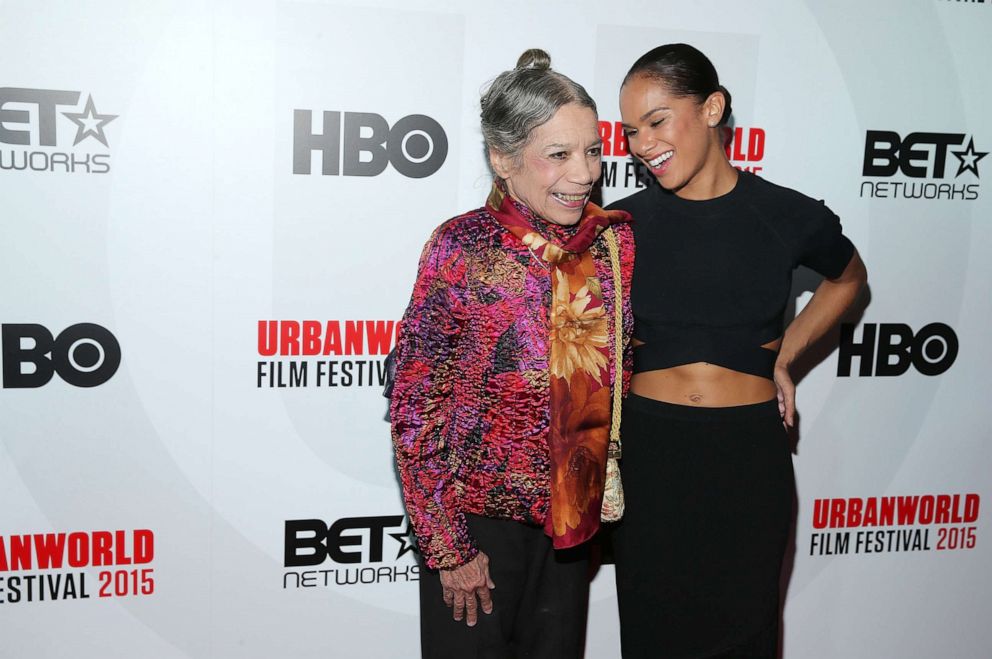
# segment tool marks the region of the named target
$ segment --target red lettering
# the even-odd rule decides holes
[[[856,527],[861,525],[861,516],[863,504],[862,500],[859,498],[852,498],[848,500],[848,513],[847,526]]]
[[[387,355],[391,347],[391,341],[394,331],[395,321],[368,321],[365,323],[368,340],[369,355]]]
[[[906,525],[915,523],[916,513],[920,497],[918,496],[905,496],[901,497],[897,497],[898,505],[898,525]]]
[[[732,143],[733,151],[733,160],[744,161],[747,159],[743,149],[743,127],[736,127],[734,130],[734,135]]]
[[[749,129],[748,150],[748,160],[752,162],[763,160],[765,141],[765,130],[753,127]]]
[[[308,356],[319,355],[321,348],[321,322],[314,320],[307,320],[303,322],[302,333],[302,354]]]
[[[822,529],[826,527],[828,522],[828,515],[829,507],[826,500],[822,499],[816,499],[814,502],[814,506],[812,522],[814,529]]]
[[[129,532],[125,530],[63,533],[53,533],[12,536],[6,539],[0,535],[0,571],[41,569],[62,569],[65,563],[74,568],[86,567],[90,565],[99,566],[141,564],[152,562],[154,555],[154,534],[149,529],[130,531],[133,539],[129,547],[127,536]],[[36,566],[32,569],[32,560],[36,561]],[[8,564],[8,547],[10,559]]]
[[[960,512],[960,494],[955,494],[952,498],[951,517],[950,522],[955,524],[964,522],[962,516]]]
[[[598,121],[598,130],[602,143],[602,156],[612,156],[611,142],[612,128],[610,122],[604,121]]]
[[[965,499],[964,516],[963,521],[966,523],[970,523],[976,521],[979,515],[980,497],[978,494],[966,494]]]
[[[68,540],[68,562],[71,567],[85,567],[89,562],[90,548],[88,535],[80,532],[69,533]]]
[[[278,348],[277,334],[278,326],[278,321],[264,321],[260,320],[258,323],[258,350],[260,355],[265,356],[271,356],[275,355]]]
[[[31,541],[31,536],[27,535],[23,536],[12,536],[10,539],[10,570],[32,569],[31,550],[32,546]]]
[[[935,505],[934,497],[930,495],[920,496],[919,514],[918,523],[923,524],[931,524],[933,520]]]
[[[299,342],[300,336],[300,324],[296,321],[281,321],[281,335],[280,339],[281,347],[280,354],[285,355],[300,355],[300,346]]]
[[[92,557],[93,565],[101,566],[108,565],[113,565],[113,559],[111,553],[111,549],[113,545],[113,539],[111,533],[106,531],[92,532]]]
[[[863,522],[862,521],[863,526],[878,526],[878,519],[877,499],[873,497],[869,497],[866,501],[865,506],[865,512]]]
[[[338,355],[342,355],[340,323],[337,321],[327,321],[325,333],[324,346],[322,354],[326,356],[330,354]]]
[[[882,506],[878,522],[880,526],[893,526],[895,515],[895,497],[883,497],[881,501]]]
[[[739,126],[732,129],[726,128],[724,147],[727,158],[734,161],[751,162],[763,160],[766,140],[766,134],[764,129],[752,127],[747,129],[746,150],[745,152],[745,129]],[[761,168],[748,167],[739,169],[746,171],[760,172]]]
[[[614,122],[614,150],[613,155],[625,157],[629,155],[628,145],[626,135],[621,122]]]
[[[626,136],[621,122],[616,122],[600,121],[598,124],[598,130],[602,143],[602,155],[607,156],[624,157],[629,154]]]
[[[845,513],[846,501],[843,499],[832,499],[831,512],[830,527],[834,528],[845,527]]]
[[[65,533],[56,534],[50,533],[48,534],[36,534],[33,536],[38,566],[38,569],[57,569],[62,567],[65,544]]]
[[[121,530],[117,530],[115,533],[115,565],[128,565],[132,563],[131,558],[127,555],[125,537],[125,531]]]
[[[134,531],[134,564],[145,564],[151,562],[154,557],[154,533],[150,530],[143,529]]]
[[[345,355],[360,355],[364,353],[363,321],[346,321],[345,328]]]
[[[398,340],[400,328],[398,321],[350,320],[345,321],[329,320],[324,325],[321,321],[311,320],[298,321],[288,320],[278,321],[261,319],[258,323],[258,350],[260,355],[269,357],[278,354],[284,356],[348,355],[377,354],[385,355]]]
[[[936,509],[934,519],[934,523],[941,524],[949,523],[950,515],[951,498],[947,495],[938,495],[936,498]]]

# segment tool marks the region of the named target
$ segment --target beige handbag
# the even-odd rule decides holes
[[[625,503],[618,462],[621,457],[620,424],[621,400],[623,385],[623,312],[622,277],[617,239],[611,228],[607,228],[603,233],[609,253],[614,286],[614,379],[612,395],[612,414],[603,498],[601,512],[601,522],[618,522],[623,516]]]

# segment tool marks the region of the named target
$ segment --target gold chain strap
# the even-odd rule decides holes
[[[621,401],[623,385],[623,368],[622,339],[623,335],[622,276],[618,243],[612,228],[607,228],[603,234],[608,249],[614,285],[614,383],[612,394],[612,411],[610,437],[609,457],[617,459],[621,458],[620,428],[621,412]]]

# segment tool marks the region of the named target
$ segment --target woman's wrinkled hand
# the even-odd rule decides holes
[[[776,364],[774,370],[773,378],[776,386],[779,411],[786,429],[790,429],[794,426],[795,416],[795,385],[790,374],[787,366],[782,364]]]
[[[480,551],[477,556],[467,563],[456,568],[439,570],[443,597],[446,606],[453,607],[453,619],[459,622],[464,618],[468,626],[475,626],[478,618],[478,610],[481,603],[482,612],[489,614],[494,610],[490,590],[496,587],[489,575],[489,560],[487,555]]]

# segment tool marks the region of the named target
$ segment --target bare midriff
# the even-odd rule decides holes
[[[702,407],[726,407],[764,402],[776,398],[776,387],[772,380],[759,376],[743,373],[705,362],[698,362],[669,368],[635,373],[631,381],[631,392],[640,396],[670,403]],[[780,338],[761,346],[777,351],[781,343]],[[641,345],[640,341],[635,338],[634,345]]]

